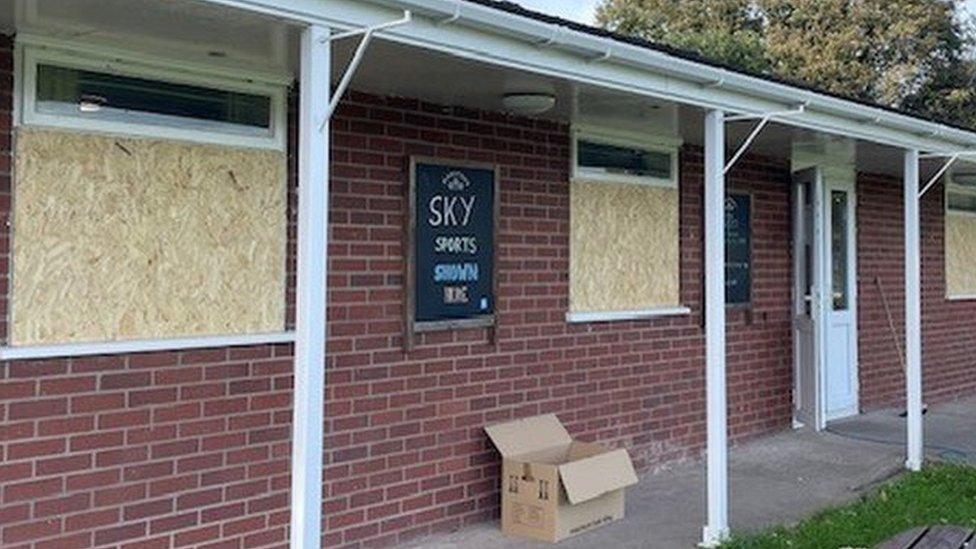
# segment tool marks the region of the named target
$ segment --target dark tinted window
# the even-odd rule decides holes
[[[948,208],[952,210],[972,212],[976,212],[976,195],[972,194],[952,192],[950,191],[947,195]]]
[[[102,109],[110,109],[118,111],[149,113],[240,125],[255,128],[269,128],[271,124],[271,99],[266,96],[228,91],[198,86],[186,85],[41,64],[37,68],[37,100],[42,108],[47,103],[76,105],[81,112],[96,112]]]
[[[610,174],[667,179],[671,179],[671,169],[672,157],[670,153],[657,151],[651,151],[637,148],[612,145],[584,140],[579,140],[577,152],[579,167],[592,171],[599,171]]]

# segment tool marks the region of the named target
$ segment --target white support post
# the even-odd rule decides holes
[[[904,221],[905,243],[905,287],[906,373],[907,447],[907,456],[906,467],[913,471],[918,471],[922,468],[923,454],[923,415],[922,392],[921,339],[921,302],[920,241],[919,178],[919,151],[909,150],[905,152],[904,165]]]
[[[294,549],[312,549],[321,547],[323,439],[324,415],[326,316],[326,285],[328,230],[329,133],[328,114],[330,92],[330,29],[320,26],[312,26],[304,29],[301,41],[301,63],[299,141],[296,333],[294,364],[294,397],[291,474],[291,511],[290,547]]]
[[[718,545],[728,537],[728,465],[726,371],[725,234],[725,114],[720,110],[709,110],[705,117],[704,179],[705,281],[706,377],[707,450],[707,523],[704,528],[702,545],[710,547]]]

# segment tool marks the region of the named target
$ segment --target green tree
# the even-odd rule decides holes
[[[971,90],[976,69],[968,54],[973,43],[970,26],[963,20],[960,0],[604,0],[597,10],[597,23],[609,29],[690,50],[729,65],[804,82],[835,93],[896,107],[909,109],[962,124],[976,125],[976,97]]]

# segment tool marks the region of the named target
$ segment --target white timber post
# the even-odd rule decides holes
[[[299,137],[296,334],[294,356],[294,395],[291,476],[291,513],[290,548],[295,549],[316,549],[321,546],[323,441],[325,386],[326,286],[328,230],[329,131],[328,114],[330,99],[330,29],[322,26],[310,26],[303,30],[301,42],[301,63]]]
[[[705,306],[706,380],[707,460],[707,521],[703,533],[702,546],[716,546],[728,537],[728,465],[726,374],[725,229],[725,114],[720,110],[709,110],[705,115],[704,158]]]
[[[904,221],[905,243],[905,326],[907,438],[907,457],[906,466],[909,470],[918,471],[922,468],[923,454],[923,416],[922,393],[921,336],[921,297],[920,232],[919,151],[912,149],[905,152],[904,167]]]

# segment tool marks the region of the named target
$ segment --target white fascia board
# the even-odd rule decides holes
[[[853,102],[669,55],[658,51],[557,26],[461,0],[205,0],[211,3],[253,11],[308,24],[325,24],[341,30],[379,24],[399,17],[405,9],[415,12],[413,24],[381,33],[383,39],[468,59],[605,88],[707,108],[717,108],[729,112],[764,113],[806,103],[807,112],[779,122],[816,131],[845,136],[896,147],[945,152],[976,145],[976,133]],[[438,24],[456,15],[460,17],[450,24]],[[589,62],[610,53],[610,58],[599,62]]]

